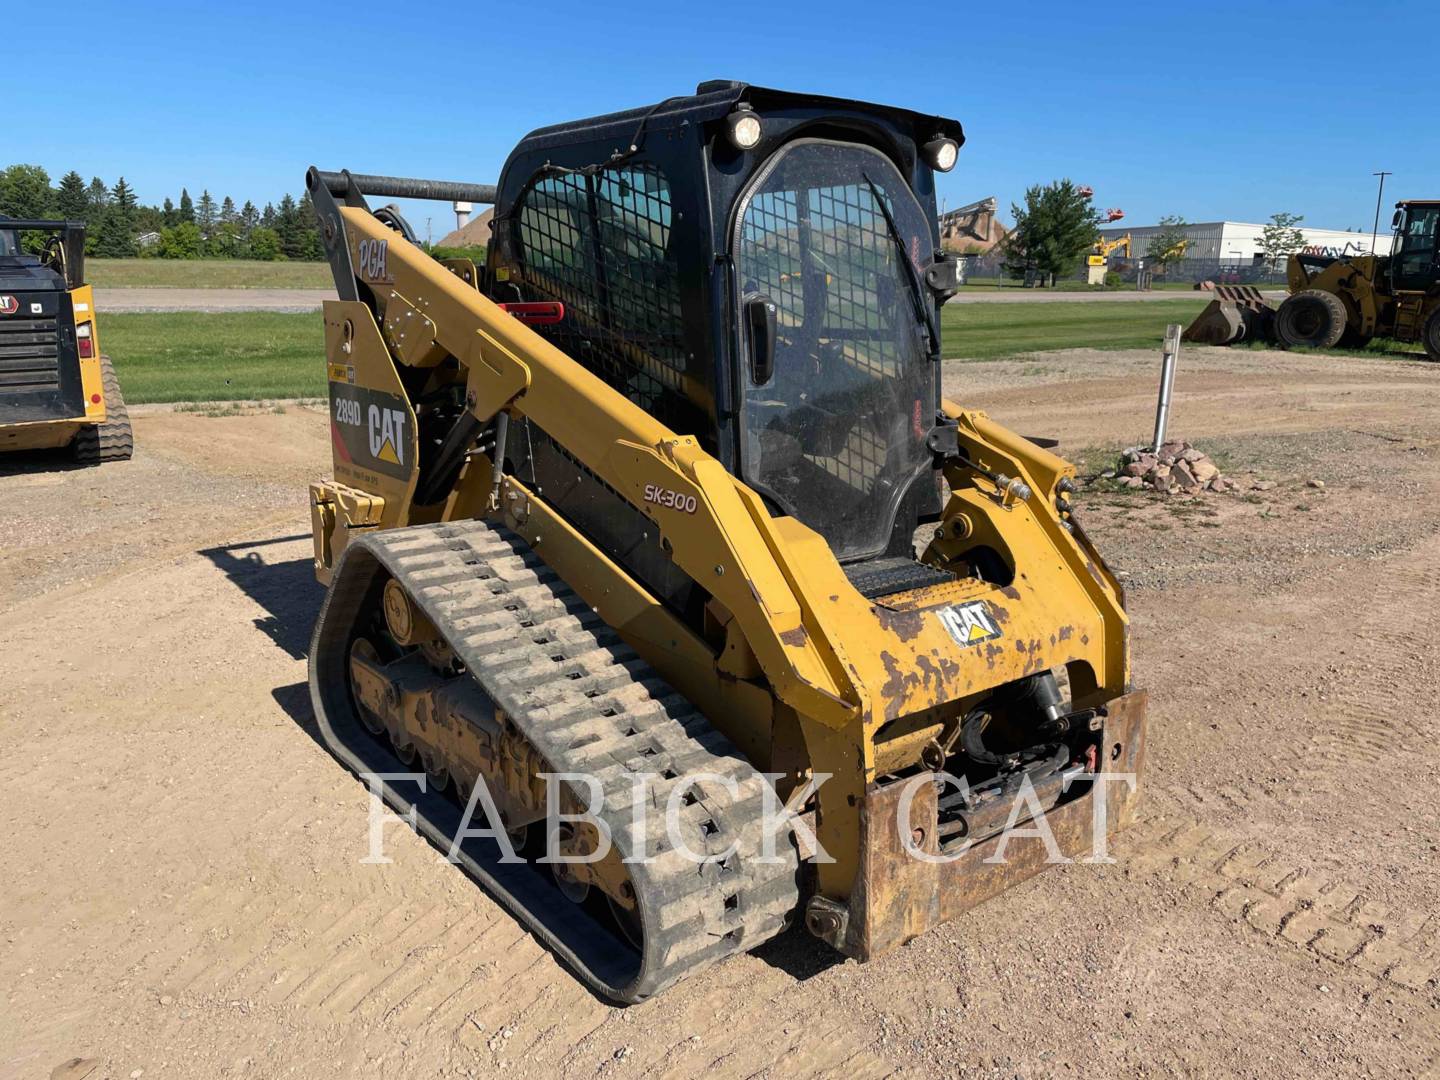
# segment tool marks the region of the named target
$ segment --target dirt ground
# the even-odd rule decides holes
[[[1001,1076],[1230,1075],[1271,1077],[1436,1075],[1440,1062],[1440,805],[1435,638],[1440,626],[1440,367],[1396,359],[1339,359],[1245,351],[1189,350],[1182,356],[1172,433],[1196,441],[1246,491],[1191,500],[1085,488],[1077,500],[1085,523],[1129,585],[1136,681],[1152,693],[1149,775],[1143,820],[1113,846],[1117,864],[1057,867],[869,966],[839,961],[798,931],[626,1011],[599,1002],[461,874],[403,828],[388,833],[389,865],[365,865],[367,794],[319,745],[304,685],[306,644],[321,592],[311,579],[305,485],[329,466],[325,412],[301,407],[226,417],[137,408],[135,461],[95,471],[27,470],[0,478],[5,527],[0,626],[0,829],[7,846],[0,902],[0,1077],[46,1077],[70,1058],[94,1059],[93,1077],[388,1076]],[[1027,360],[950,365],[947,391],[1026,434],[1054,436],[1093,473],[1120,447],[1146,440],[1158,361],[1152,353],[1071,352]]]

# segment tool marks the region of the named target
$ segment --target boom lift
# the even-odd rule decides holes
[[[310,651],[310,686],[322,735],[340,760],[373,783],[602,994],[636,1002],[714,960],[760,945],[796,919],[834,948],[863,959],[885,952],[1043,868],[1045,840],[1001,835],[1022,790],[1018,822],[1041,812],[1059,850],[1074,855],[1132,816],[1134,785],[1102,780],[1139,771],[1144,753],[1144,692],[1131,691],[1123,592],[1070,513],[1073,467],[982,414],[940,397],[939,305],[954,289],[954,260],[940,251],[933,178],[953,166],[964,136],[957,122],[894,108],[715,81],[654,106],[540,129],[520,141],[493,187],[310,170],[307,178],[340,297],[324,307],[335,478],[311,487],[317,576],[329,586]],[[433,261],[395,209],[371,209],[366,195],[496,203],[487,263]],[[767,845],[767,808],[795,814]],[[538,862],[549,849],[590,863]],[[637,806],[657,810],[646,829],[635,824]],[[579,822],[549,812],[590,809]]]

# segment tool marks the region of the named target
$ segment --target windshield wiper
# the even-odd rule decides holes
[[[931,306],[925,303],[918,273],[912,263],[891,213],[877,185],[862,171],[863,176],[881,212],[900,255],[900,260],[906,269],[911,288],[910,292],[916,315],[924,325],[927,336],[927,355],[938,351],[939,336],[933,321]]]

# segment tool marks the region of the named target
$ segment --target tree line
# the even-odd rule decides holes
[[[277,205],[267,202],[262,210],[248,199],[240,207],[228,194],[218,201],[205,189],[197,202],[183,187],[177,203],[167,196],[161,206],[142,206],[123,175],[112,186],[96,176],[87,183],[79,173],[71,169],[53,186],[46,170],[37,165],[13,164],[0,171],[0,216],[35,219],[57,218],[87,223],[86,252],[92,256],[122,258],[140,255],[174,259],[243,258],[266,260],[322,260],[324,256],[313,206],[307,191],[297,200],[287,193]]]

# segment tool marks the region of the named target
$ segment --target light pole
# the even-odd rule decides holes
[[[1372,247],[1371,251],[1372,257],[1376,252],[1376,247],[1378,239],[1378,225],[1383,197],[1383,190],[1386,176],[1394,174],[1388,171],[1381,171],[1371,174],[1379,177],[1379,190],[1377,194],[1377,202],[1374,225],[1372,233]]]

